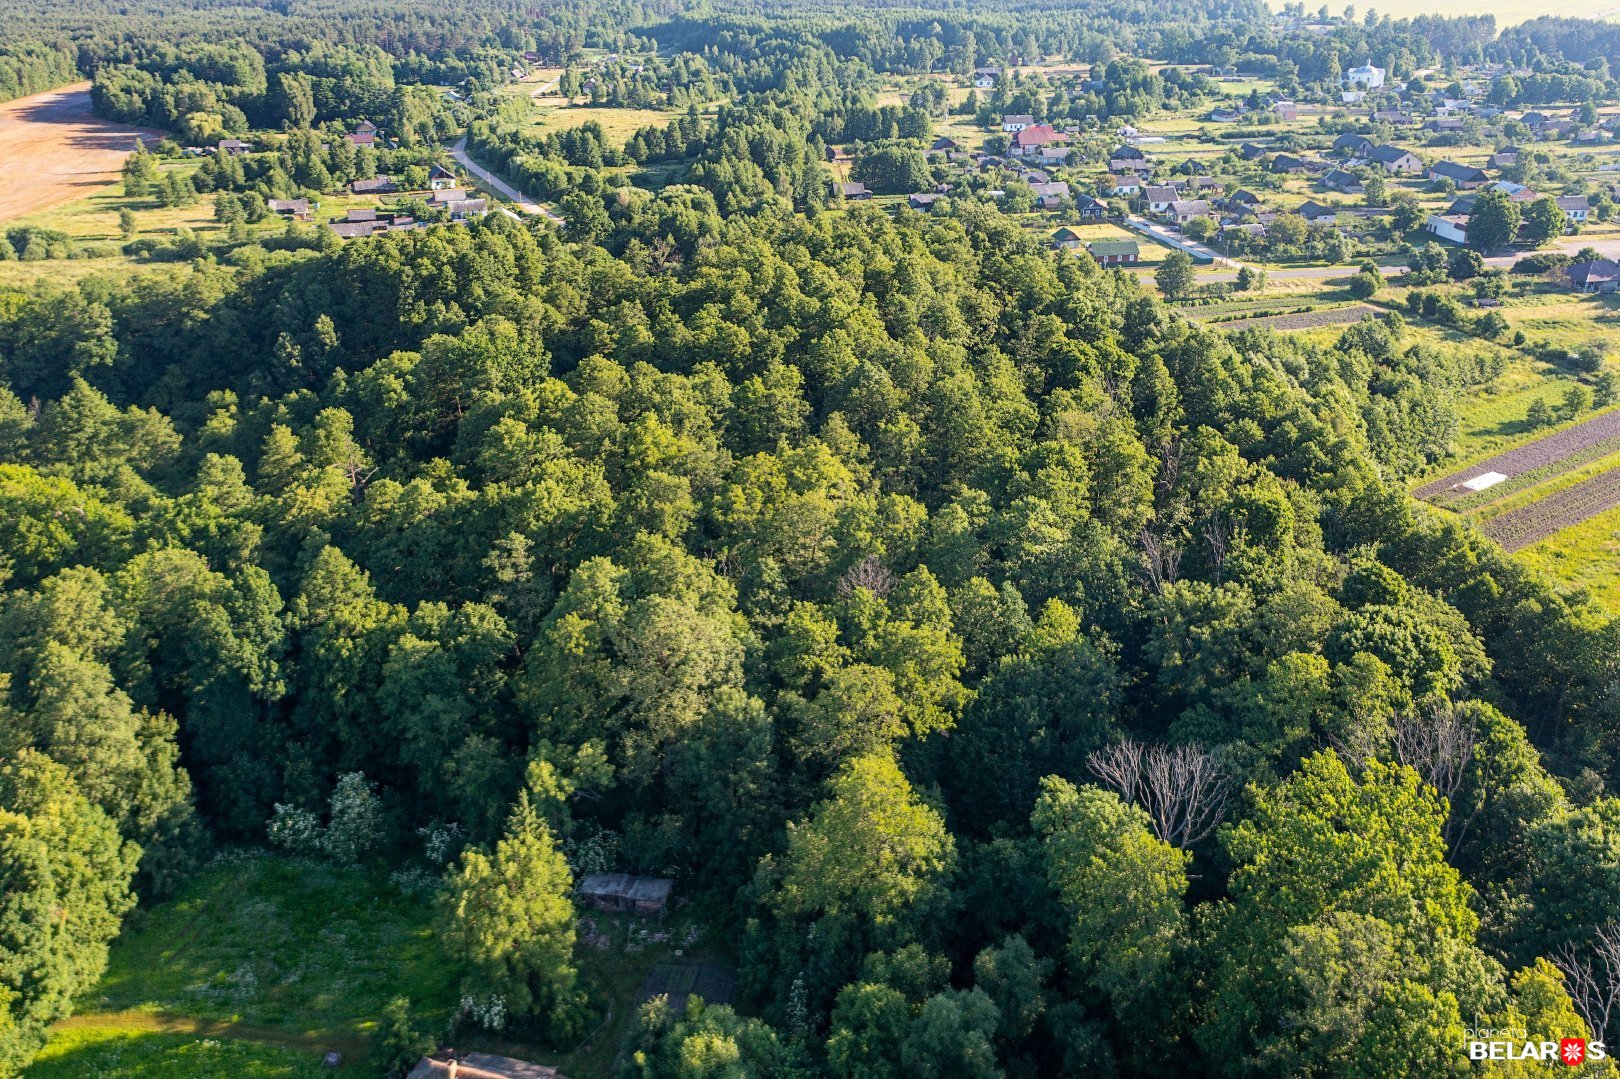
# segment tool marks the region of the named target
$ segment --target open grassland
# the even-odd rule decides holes
[[[233,1079],[313,1079],[331,1073],[322,1067],[315,1051],[187,1032],[174,1032],[130,1023],[69,1021],[56,1029],[49,1044],[22,1074],[23,1079],[192,1079],[229,1076]]]
[[[53,1028],[49,1044],[24,1079],[66,1079],[93,1075],[121,1079],[197,1079],[228,1076],[252,1079],[298,1079],[319,1074],[319,1055],[335,1048],[362,1075],[367,1067],[376,1017],[393,997],[406,997],[419,1024],[444,1038],[459,998],[460,972],[437,945],[432,888],[405,892],[376,872],[275,855],[242,852],[201,872],[175,897],[134,916],[113,948],[106,975],[78,1004],[76,1015]],[[730,968],[725,956],[703,951],[702,930],[691,912],[675,912],[661,922],[588,912],[575,958],[596,1012],[593,1028],[576,1047],[543,1047],[467,1032],[457,1034],[455,1044],[557,1065],[576,1079],[608,1075],[634,1025],[644,986],[656,968],[678,981],[692,964]]]
[[[88,82],[78,84],[0,104],[0,162],[4,163],[5,182],[0,184],[0,223],[10,222],[33,212],[73,200],[116,181],[123,162],[138,138],[158,134],[101,120],[91,113]]]
[[[1516,558],[1528,566],[1549,574],[1572,588],[1585,589],[1600,603],[1612,610],[1620,610],[1620,509],[1610,509],[1516,552]]]
[[[444,1022],[456,1002],[456,978],[437,953],[429,904],[363,872],[310,861],[243,855],[197,876],[180,895],[137,917],[114,947],[105,977],[80,1008],[81,1016],[133,1012],[219,1021],[243,1021],[317,1045],[329,1045],[362,1055],[374,1019],[393,996],[406,995],[423,1014]]]

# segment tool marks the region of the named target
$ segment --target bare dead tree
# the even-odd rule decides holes
[[[352,500],[356,503],[362,501],[365,487],[381,466],[367,466],[367,462],[360,456],[357,447],[352,447],[347,459],[341,467],[351,486]]]
[[[849,567],[839,579],[836,589],[838,595],[847,598],[863,587],[879,598],[886,597],[894,586],[894,577],[877,556],[869,555]]]
[[[1144,751],[1143,745],[1132,739],[1106,746],[1091,753],[1088,758],[1088,766],[1101,780],[1124,800],[1134,804],[1140,804],[1140,791],[1142,780],[1142,759]]]
[[[1150,817],[1156,835],[1163,841],[1184,849],[1210,836],[1224,818],[1230,794],[1231,778],[1216,756],[1195,745],[1145,747],[1131,740],[1093,752],[1088,759],[1089,768],[1122,798],[1140,806]]]
[[[1580,950],[1568,943],[1552,953],[1551,960],[1565,975],[1566,987],[1575,1006],[1587,1024],[1593,1038],[1608,1041],[1607,1033],[1611,1028],[1611,1021],[1620,1020],[1620,924],[1611,923],[1597,930],[1588,948]]]
[[[1231,523],[1224,514],[1215,513],[1209,518],[1203,530],[1203,536],[1209,548],[1211,565],[1215,584],[1221,584],[1224,564],[1228,554],[1231,536]]]
[[[1479,734],[1453,707],[1443,706],[1398,714],[1393,721],[1392,753],[1396,762],[1414,769],[1424,781],[1446,799],[1450,807],[1444,833],[1449,849],[1456,851],[1479,809],[1478,805],[1469,810],[1458,805],[1456,797],[1476,752]]]
[[[1143,556],[1143,569],[1156,592],[1177,579],[1182,552],[1179,547],[1165,542],[1163,538],[1144,527],[1139,531],[1138,540]]]

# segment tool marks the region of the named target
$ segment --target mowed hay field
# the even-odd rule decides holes
[[[101,120],[91,112],[88,81],[0,105],[0,166],[7,179],[0,187],[0,223],[83,197],[118,179],[122,163],[138,137],[157,138],[157,133]]]

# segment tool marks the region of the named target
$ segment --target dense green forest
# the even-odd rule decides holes
[[[1210,0],[1165,13],[1159,5],[747,9],[720,17],[658,4],[561,5],[541,19],[521,5],[152,5],[127,20],[96,4],[18,13],[20,31],[73,44],[103,113],[196,139],[269,128],[283,141],[258,164],[211,160],[195,183],[219,192],[318,190],[363,174],[309,130],[385,116],[418,165],[462,127],[488,163],[562,207],[565,225],[502,216],[339,243],[329,237],[233,242],[171,269],[0,292],[0,1074],[18,1071],[99,976],[127,914],[172,893],[219,849],[263,844],[346,863],[438,862],[444,956],[465,978],[461,1023],[539,1045],[567,1045],[601,1020],[580,983],[572,884],[591,870],[669,875],[733,942],[740,994],[732,1006],[645,1009],[624,1076],[1465,1075],[1465,1027],[1602,1036],[1565,979],[1620,914],[1620,625],[1407,496],[1405,483],[1446,453],[1480,363],[1432,347],[1391,314],[1312,345],[1258,329],[1229,335],[1185,321],[1133,277],[1045,247],[993,207],[965,200],[936,215],[831,203],[826,146],[927,138],[933,115],[921,103],[877,104],[875,72],[968,71],[1027,49],[1110,62],[1123,48],[1211,64],[1260,55],[1279,78],[1327,80],[1366,50],[1409,66],[1509,49],[1564,58],[1556,24],[1497,39],[1488,20],[1347,23],[1329,35],[1283,34],[1253,4]],[[650,77],[622,91],[684,112],[618,141],[597,124],[540,136],[507,122],[489,91],[525,51],[565,63],[581,48],[656,48]],[[1124,117],[1205,91],[1121,62],[1085,109]],[[0,51],[0,95],[67,78],[60,49]],[[398,1064],[423,1047],[406,1004],[388,1020]],[[679,169],[658,191],[629,186],[623,171],[654,163]],[[442,81],[469,88],[465,106],[422,91]]]

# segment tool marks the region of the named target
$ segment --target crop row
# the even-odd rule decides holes
[[[1572,526],[1620,504],[1620,469],[1614,469],[1567,488],[1536,502],[1514,509],[1481,524],[1482,530],[1509,552],[1516,551],[1565,528]]]
[[[1430,498],[1452,492],[1464,482],[1493,471],[1509,478],[1574,458],[1569,467],[1592,458],[1575,456],[1601,444],[1620,440],[1620,409],[1597,416],[1582,423],[1532,441],[1472,466],[1426,484],[1414,492],[1418,498]]]
[[[1355,323],[1367,317],[1382,314],[1379,310],[1366,305],[1354,304],[1348,306],[1307,312],[1241,319],[1218,324],[1221,330],[1256,328],[1263,327],[1278,331],[1310,329]]]

